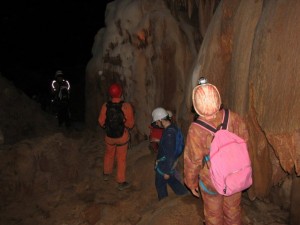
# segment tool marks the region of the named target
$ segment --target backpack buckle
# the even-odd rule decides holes
[[[210,160],[210,156],[209,155],[205,155],[203,158],[202,163],[202,167],[203,169],[206,163],[208,169],[210,169],[208,162]]]

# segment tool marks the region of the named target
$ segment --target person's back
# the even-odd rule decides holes
[[[105,128],[106,134],[108,137],[117,138],[122,136],[124,132],[125,126],[125,116],[123,111],[122,108],[124,102],[123,101],[117,102],[108,101],[106,104],[106,117],[104,126]]]
[[[68,102],[70,97],[70,91],[69,86],[70,88],[69,82],[65,80],[64,80],[60,82],[59,83],[59,88],[58,95],[58,99],[63,102]]]
[[[61,126],[64,122],[67,127],[71,126],[70,125],[70,112],[69,107],[70,93],[70,89],[71,87],[69,81],[64,79],[63,76],[63,72],[59,70],[55,72],[55,78],[52,82],[51,84],[52,100],[51,100],[55,111],[57,115],[59,126]]]
[[[130,103],[123,101],[119,95],[119,94],[113,95],[115,94],[111,94],[112,98],[108,101],[106,102],[102,105],[98,120],[100,126],[104,128],[106,136],[105,139],[108,143],[112,143],[116,141],[113,139],[120,139],[117,141],[122,142],[128,142],[129,140],[129,134],[128,129],[129,129],[133,128],[134,124],[134,120],[133,109]],[[114,135],[108,134],[107,131],[106,127],[107,119],[107,114],[108,104],[111,104],[116,105],[121,104],[121,108],[122,112],[124,115],[124,129],[122,135],[116,137],[112,137],[116,135]],[[114,116],[109,115],[112,117]]]
[[[176,151],[176,145],[178,128],[172,123],[167,112],[164,108],[159,107],[154,109],[152,113],[153,120],[159,127],[164,128],[162,136],[159,143],[159,147],[157,155],[155,170],[156,171],[155,178],[155,183],[159,201],[160,200],[168,196],[167,183],[177,195],[183,195],[187,193],[187,190],[181,182],[177,179],[175,171]]]
[[[70,89],[71,87],[69,81],[63,78],[63,74],[60,70],[56,72],[55,77],[51,84],[51,91],[56,101],[64,101],[69,100],[70,94]]]
[[[130,186],[126,179],[126,159],[128,147],[130,139],[129,129],[133,128],[134,124],[134,116],[133,109],[130,103],[125,102],[121,99],[122,93],[122,87],[118,84],[112,84],[109,89],[109,93],[111,100],[107,102],[102,105],[98,119],[99,124],[105,131],[105,139],[106,147],[104,159],[103,178],[104,180],[108,180],[111,175],[112,176],[115,156],[117,160],[117,173],[116,180],[119,184],[118,189],[121,190],[128,188]],[[108,115],[108,113],[113,113],[113,111],[120,114],[118,107],[122,109],[123,116]],[[109,124],[108,118],[116,118],[116,126]],[[123,130],[115,130],[111,127],[121,127],[119,128]],[[124,120],[122,125],[120,125],[120,119]],[[111,111],[110,107],[115,108]]]
[[[192,122],[189,128],[184,154],[184,181],[187,186],[195,196],[199,197],[201,193],[204,205],[204,211],[206,224],[241,224],[241,191],[230,196],[225,196],[218,193],[215,188],[212,182],[209,170],[210,166],[210,162],[207,158],[210,152],[211,142],[213,138],[213,134],[207,129],[206,129],[195,122]],[[221,107],[221,98],[217,89],[215,86],[210,84],[207,81],[195,87],[192,94],[194,107],[201,120],[210,125],[216,128],[221,124],[222,124],[225,112]],[[230,111],[230,117],[228,123],[228,131],[232,132],[241,137],[246,141],[248,140],[248,132],[245,124],[241,117],[236,113]]]

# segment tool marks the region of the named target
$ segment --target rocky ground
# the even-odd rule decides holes
[[[191,195],[180,197],[175,196],[170,189],[168,198],[159,202],[157,198],[154,183],[153,163],[156,156],[148,150],[148,141],[142,142],[130,148],[128,155],[128,180],[132,185],[129,189],[122,191],[117,190],[117,184],[113,178],[108,181],[103,181],[102,175],[104,148],[102,132],[91,133],[84,131],[68,130],[62,129],[47,136],[24,140],[12,145],[1,145],[0,150],[1,169],[0,188],[1,200],[0,225],[30,225],[34,224],[55,225],[154,225],[162,224],[169,225],[198,225],[202,223],[203,211],[201,199],[197,199]],[[243,217],[244,224],[288,224],[289,214],[277,206],[260,200],[250,201],[245,194],[243,201],[244,210]]]
[[[42,111],[39,104],[29,98],[21,91],[15,88],[12,83],[0,76],[0,200],[0,225],[151,225],[163,224],[168,225],[198,225],[203,223],[203,209],[201,199],[194,198],[191,194],[181,197],[175,196],[169,189],[169,197],[161,201],[157,200],[154,182],[154,165],[155,155],[149,151],[147,140],[132,144],[128,152],[128,181],[133,185],[128,189],[120,192],[113,178],[105,182],[102,177],[104,147],[102,130],[91,132],[84,129],[83,123],[78,120],[82,115],[74,116],[74,112],[81,112],[82,105],[77,106],[72,115],[72,127],[68,129],[57,127],[57,122],[54,115]],[[244,224],[254,225],[267,224],[288,224],[290,214],[269,202],[257,200],[251,202],[245,193],[243,199],[243,218]],[[182,172],[182,161],[178,167]]]

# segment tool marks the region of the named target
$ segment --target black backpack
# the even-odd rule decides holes
[[[122,108],[123,101],[122,101],[118,103],[114,103],[110,101],[106,103],[107,110],[106,113],[105,127],[106,135],[109,137],[114,138],[118,138],[122,136],[124,132],[125,126],[125,118]]]
[[[67,87],[68,86],[60,86],[60,89],[58,95],[60,101],[68,101],[69,99],[69,91]]]

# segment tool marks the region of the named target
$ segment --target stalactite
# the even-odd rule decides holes
[[[189,19],[193,18],[192,17],[192,14],[195,9],[198,9],[198,13],[199,29],[200,32],[202,37],[204,37],[205,33],[216,8],[220,1],[221,0],[166,0],[166,2],[173,14],[177,14],[177,9],[182,8],[186,10]]]
[[[187,6],[188,10],[188,14],[189,18],[191,18],[194,6],[194,0],[187,0],[187,2],[188,8]]]
[[[213,0],[199,0],[198,9],[199,27],[200,32],[202,36],[203,38],[213,15],[217,5],[219,4],[219,1]]]

